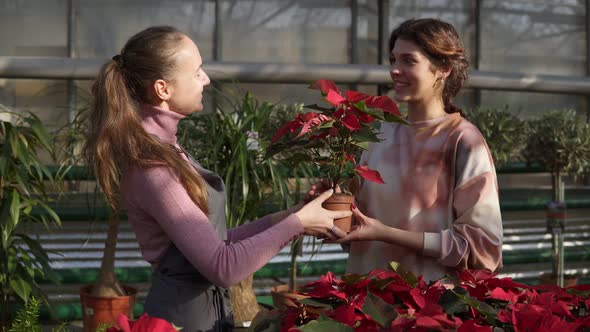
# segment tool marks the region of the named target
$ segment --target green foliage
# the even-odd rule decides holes
[[[491,151],[496,166],[501,166],[520,158],[522,149],[524,146],[527,134],[525,122],[515,115],[510,112],[507,106],[501,109],[493,108],[478,108],[466,113],[466,118],[478,128],[484,137]]]
[[[18,311],[16,317],[12,322],[9,328],[2,331],[6,332],[41,332],[41,327],[39,323],[39,310],[41,303],[37,298],[31,297],[25,304],[23,308]],[[52,332],[65,332],[70,331],[65,328],[65,323],[62,323],[61,325],[53,329],[52,328]]]
[[[216,95],[218,104],[215,112],[207,114],[195,114],[183,120],[179,127],[179,142],[202,166],[219,174],[225,182],[227,197],[226,211],[227,225],[231,228],[260,217],[262,213],[279,208],[286,208],[292,205],[296,199],[290,192],[297,194],[301,191],[299,178],[311,178],[312,171],[308,166],[302,165],[294,167],[273,159],[264,159],[263,156],[274,133],[284,118],[300,110],[300,106],[289,107],[279,106],[266,102],[260,102],[249,92],[240,98],[227,91],[219,91]]]
[[[587,171],[590,164],[590,127],[585,121],[576,117],[575,111],[571,110],[556,110],[545,113],[540,117],[529,122],[530,131],[524,152],[524,155],[528,163],[539,163],[548,171],[554,174],[562,173],[574,176],[578,176]]]
[[[36,276],[48,280],[57,281],[55,274],[49,265],[48,255],[37,240],[21,231],[22,224],[28,222],[39,222],[48,227],[52,225],[60,225],[60,220],[56,213],[48,206],[49,199],[47,189],[55,182],[52,174],[39,157],[39,152],[47,152],[55,161],[54,148],[50,136],[38,117],[31,113],[14,113],[3,108],[2,113],[10,117],[12,121],[0,121],[0,296],[2,317],[6,318],[8,301],[14,299],[26,302],[32,294],[45,300],[44,295],[35,281]],[[41,214],[33,213],[34,208],[40,210]]]
[[[108,328],[112,327],[111,326],[110,324],[106,323],[100,323],[98,327],[97,327],[95,332],[106,332]]]
[[[318,320],[314,320],[298,328],[301,332],[321,332],[325,331],[340,332],[350,332],[355,331],[351,327],[347,325],[327,318],[321,315]]]

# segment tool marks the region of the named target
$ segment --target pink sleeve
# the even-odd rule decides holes
[[[228,287],[239,282],[263,266],[293,238],[303,232],[303,227],[296,215],[292,214],[283,221],[272,226],[257,234],[232,243],[227,243],[220,238],[204,213],[194,204],[177,178],[168,168],[158,167],[134,172],[130,179],[129,187],[132,191],[129,196],[134,202],[157,222],[170,239],[200,273],[213,283],[223,287]]]
[[[455,186],[452,203],[454,219],[451,227],[439,233],[425,233],[425,254],[432,256],[439,257],[439,261],[446,266],[477,269],[486,269],[493,271],[502,266],[502,242],[503,232],[495,170],[489,150],[483,138],[479,132],[467,132],[460,140],[457,147],[457,157],[455,167]]]
[[[234,228],[228,230],[227,235],[227,241],[230,243],[234,242],[239,241],[252,236],[259,233],[273,225],[273,221],[270,215],[256,220],[251,222],[246,223]]]

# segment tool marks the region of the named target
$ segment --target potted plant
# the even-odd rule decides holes
[[[344,185],[346,181],[359,176],[369,181],[384,183],[378,171],[369,169],[366,165],[357,165],[357,160],[362,150],[367,148],[369,142],[378,142],[379,125],[383,122],[407,123],[402,117],[396,104],[386,96],[372,96],[354,91],[346,91],[344,97],[333,81],[321,79],[311,84],[310,88],[320,90],[330,107],[313,104],[305,107],[313,111],[298,115],[292,120],[284,124],[274,135],[268,156],[278,155],[290,164],[313,163],[319,168],[320,177],[327,180],[331,188],[341,187],[343,192],[335,194],[323,204],[327,209],[340,210],[350,210],[354,198]],[[351,228],[351,217],[335,220],[335,225],[347,233]]]
[[[525,122],[516,115],[511,113],[507,106],[503,108],[476,108],[466,113],[466,119],[476,126],[480,131],[489,147],[496,167],[500,167],[516,160],[520,157],[527,136]]]
[[[552,233],[553,258],[551,275],[544,275],[543,280],[563,286],[564,282],[563,233],[565,226],[565,188],[563,180],[563,175],[569,175],[573,177],[578,177],[588,170],[590,165],[590,127],[585,121],[578,118],[573,110],[555,110],[546,113],[540,117],[529,122],[530,131],[524,152],[525,157],[528,163],[538,163],[552,175],[552,201],[548,203],[547,220],[548,232]],[[571,282],[575,283],[575,276],[564,276]]]
[[[276,160],[263,158],[264,153],[269,145],[271,136],[278,127],[278,118],[285,115],[279,109],[289,112],[297,111],[297,107],[283,107],[266,102],[259,102],[250,92],[241,97],[237,97],[235,92],[228,89],[224,91],[214,91],[218,107],[211,113],[192,115],[181,121],[179,128],[179,144],[194,156],[202,166],[219,174],[224,180],[227,195],[226,206],[226,218],[228,228],[233,228],[274,211],[288,208],[297,201],[295,196],[300,190],[300,178],[309,178],[309,170],[303,165],[292,168]],[[259,309],[253,289],[253,274],[232,288],[231,292],[236,326],[252,320]]]
[[[49,257],[38,240],[26,234],[23,228],[28,222],[42,223],[47,227],[60,225],[60,219],[48,204],[50,200],[48,193],[49,188],[55,188],[54,177],[39,156],[45,152],[51,159],[55,158],[54,149],[50,136],[40,120],[35,114],[28,112],[16,113],[10,111],[2,106],[0,125],[0,286],[1,326],[9,322],[9,303],[14,301],[24,303],[33,295],[47,302],[46,298],[35,279],[46,279],[57,282],[57,277],[49,264]]]
[[[115,273],[115,259],[118,231],[121,215],[121,211],[113,211],[108,205],[98,185],[96,185],[93,191],[84,194],[93,196],[92,199],[86,199],[90,216],[96,220],[106,218],[108,223],[101,264],[98,272],[98,276],[94,284],[85,285],[80,288],[80,299],[84,332],[93,332],[101,326],[114,324],[119,314],[124,314],[132,319],[137,291],[133,286],[120,284]],[[82,147],[79,140],[86,137],[89,122],[90,108],[87,104],[77,110],[76,118],[60,131],[58,137],[62,145],[61,157],[63,162],[73,166],[83,160]],[[95,180],[93,170],[87,166],[83,167],[78,167],[77,171],[82,172],[82,176],[90,180]],[[79,190],[78,186],[74,185],[74,191]],[[106,210],[106,214],[100,210]]]

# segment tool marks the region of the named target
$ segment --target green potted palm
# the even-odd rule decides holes
[[[350,210],[354,199],[346,185],[350,180],[360,178],[378,183],[384,183],[378,171],[370,169],[366,166],[356,164],[362,150],[367,149],[369,142],[379,142],[378,134],[381,123],[388,122],[407,123],[402,117],[396,104],[386,96],[372,96],[354,91],[346,91],[344,97],[334,82],[322,79],[311,84],[310,88],[320,90],[327,103],[325,106],[317,104],[306,106],[310,111],[296,116],[278,129],[272,140],[272,145],[268,151],[267,157],[277,156],[290,164],[315,164],[318,168],[320,177],[326,180],[332,189],[341,188],[342,192],[334,195],[324,203],[325,208],[333,210]],[[351,217],[334,220],[337,227],[346,232],[351,230]]]
[[[309,178],[309,170],[304,167],[289,168],[275,160],[263,158],[264,152],[270,144],[270,138],[278,124],[278,120],[286,111],[293,112],[297,107],[286,107],[258,101],[250,92],[241,97],[237,96],[235,91],[214,91],[217,104],[217,108],[212,113],[192,115],[180,122],[179,129],[179,143],[199,161],[202,166],[215,172],[223,178],[227,191],[226,211],[227,228],[232,228],[277,210],[288,208],[296,202],[296,196],[300,189],[300,178]],[[239,325],[253,319],[259,309],[253,289],[253,274],[231,289],[235,324]]]
[[[116,251],[118,234],[122,211],[117,210],[113,211],[107,202],[106,198],[97,184],[92,191],[84,195],[93,196],[91,200],[87,199],[89,213],[95,220],[106,219],[108,224],[101,262],[96,281],[92,284],[85,285],[80,288],[80,299],[82,310],[82,317],[85,332],[93,332],[100,326],[115,324],[117,317],[121,314],[127,315],[132,320],[136,301],[137,289],[129,285],[120,284],[115,271]],[[71,163],[77,163],[83,153],[79,153],[80,148],[78,138],[82,137],[87,138],[91,114],[90,107],[82,107],[62,138],[67,144],[65,148],[65,158]],[[94,172],[90,169],[83,169],[82,171],[86,178],[94,179]]]
[[[547,218],[547,227],[552,236],[553,257],[552,274],[543,276],[542,280],[548,283],[558,284],[563,287],[565,278],[570,283],[575,283],[575,276],[564,276],[563,233],[565,226],[565,188],[563,179],[564,175],[577,177],[587,172],[590,166],[590,127],[583,119],[579,119],[574,110],[555,110],[546,113],[540,117],[529,122],[530,133],[527,140],[524,155],[528,163],[538,163],[552,175],[552,201],[548,203]]]
[[[55,187],[54,177],[39,155],[45,152],[51,160],[55,160],[54,147],[49,134],[38,117],[30,112],[14,113],[2,106],[0,113],[0,242],[0,306],[2,325],[9,321],[9,303],[17,302],[24,303],[33,295],[47,302],[46,297],[35,280],[46,279],[57,282],[57,277],[50,266],[48,256],[38,240],[26,234],[22,229],[29,223],[41,223],[47,227],[60,225],[60,219],[48,204],[50,200],[48,190]]]

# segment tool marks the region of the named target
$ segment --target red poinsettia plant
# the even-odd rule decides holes
[[[174,332],[181,331],[182,329],[173,325],[169,322],[163,319],[151,316],[145,313],[140,316],[140,318],[134,321],[129,319],[126,315],[120,314],[117,318],[117,323],[118,327],[111,327],[106,330],[106,332]]]
[[[333,81],[322,79],[311,84],[309,88],[320,90],[327,104],[323,106],[317,104],[305,106],[311,111],[296,116],[293,120],[286,123],[280,127],[272,139],[272,144],[269,150],[270,156],[283,152],[289,152],[283,154],[289,163],[312,162],[319,167],[322,178],[328,180],[332,188],[342,185],[345,180],[358,176],[373,182],[384,183],[378,171],[370,169],[366,166],[357,165],[356,160],[362,150],[367,148],[369,142],[378,142],[379,127],[382,122],[390,122],[407,123],[402,117],[395,102],[386,96],[373,96],[355,91],[345,91],[344,96]]]
[[[578,285],[566,289],[555,286],[529,286],[515,282],[509,278],[498,278],[490,272],[481,270],[464,270],[455,277],[445,277],[435,282],[426,283],[423,279],[403,270],[398,264],[391,263],[391,270],[374,270],[364,275],[351,274],[338,278],[329,272],[318,280],[307,284],[301,293],[304,298],[295,302],[295,306],[280,310],[274,310],[259,315],[254,322],[254,330],[271,332],[318,331],[454,331],[462,332],[473,331],[479,332],[492,331],[495,326],[507,331],[521,332],[530,331],[582,331],[590,327],[590,316],[588,312],[590,305],[590,285]]]

